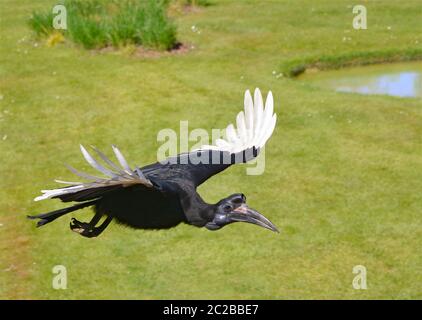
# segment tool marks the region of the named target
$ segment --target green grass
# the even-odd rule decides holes
[[[101,48],[112,46],[117,47],[131,44],[138,45],[148,48],[154,48],[164,50],[172,49],[176,44],[176,27],[168,18],[166,12],[167,5],[166,1],[148,0],[126,0],[122,1],[112,0],[68,0],[64,2],[67,12],[67,29],[61,32],[72,41],[88,49]],[[50,6],[45,6],[49,9],[34,12],[29,20],[29,24],[38,36],[47,36],[58,31],[53,28],[53,15]]]
[[[351,1],[213,1],[213,5],[197,11],[174,16],[181,42],[194,46],[187,54],[145,58],[119,53],[95,53],[67,43],[49,48],[32,37],[26,21],[32,12],[52,6],[56,1],[1,1],[0,108],[0,184],[0,298],[76,299],[87,298],[147,299],[154,298],[337,298],[346,299],[391,298],[420,299],[422,230],[422,100],[336,93],[272,74],[285,62],[295,58],[346,55],[364,51],[422,49],[420,1],[365,1],[368,9],[368,30],[353,30]],[[89,171],[78,149],[78,144],[94,145],[110,154],[110,145],[116,143],[132,164],[144,165],[155,161],[157,148],[156,135],[163,128],[179,129],[179,120],[189,120],[190,128],[217,128],[227,126],[242,106],[244,89],[273,90],[279,121],[266,149],[266,171],[262,176],[246,176],[244,166],[234,167],[208,181],[199,191],[207,201],[214,202],[234,192],[247,194],[249,204],[270,218],[282,230],[279,235],[251,225],[235,224],[215,233],[183,225],[167,231],[135,231],[113,224],[98,239],[85,239],[69,231],[70,215],[37,230],[33,222],[25,219],[25,214],[43,212],[63,207],[56,201],[32,202],[41,189],[55,187],[54,178],[72,179],[63,162]],[[58,263],[68,268],[68,290],[52,290],[52,269]],[[368,290],[354,290],[352,268],[360,263],[368,269]],[[74,214],[81,220],[89,219],[91,212]],[[341,41],[346,34],[352,40]],[[192,32],[192,25],[202,32]]]

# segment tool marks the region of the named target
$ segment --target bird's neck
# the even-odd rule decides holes
[[[183,194],[181,198],[182,206],[184,210],[188,223],[196,226],[201,227],[205,225],[205,224],[213,219],[215,209],[215,205],[206,203],[196,191],[195,192],[187,193]]]

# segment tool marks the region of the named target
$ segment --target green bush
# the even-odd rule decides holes
[[[45,13],[35,12],[34,12],[31,17],[29,21],[30,26],[35,32],[38,36],[43,36],[47,35],[52,32],[53,28],[52,26],[53,16],[52,12]]]
[[[67,11],[67,30],[61,30],[65,37],[78,44],[88,49],[112,46],[121,46],[130,44],[141,45],[145,47],[166,50],[173,48],[176,44],[176,28],[166,15],[167,1],[153,0],[124,0],[120,1],[116,0],[67,0],[65,4]],[[51,12],[34,12],[30,19],[29,24],[38,36],[48,35],[55,31],[52,24],[54,16]]]

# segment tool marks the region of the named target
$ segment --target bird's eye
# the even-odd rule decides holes
[[[223,210],[227,212],[232,211],[232,206],[228,205],[225,205],[223,209],[225,209]]]
[[[232,200],[232,202],[236,204],[240,204],[244,202],[246,200],[242,197],[239,197]]]

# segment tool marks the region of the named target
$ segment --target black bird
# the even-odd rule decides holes
[[[85,237],[96,237],[106,228],[113,219],[120,223],[134,228],[147,229],[164,229],[173,227],[182,222],[199,227],[204,227],[210,230],[217,230],[233,222],[248,222],[275,231],[279,231],[267,218],[246,205],[246,197],[240,193],[233,194],[214,204],[205,203],[195,189],[209,178],[236,163],[244,163],[256,157],[274,130],[277,116],[273,113],[273,95],[269,92],[264,106],[260,91],[256,88],[253,101],[249,91],[245,92],[244,109],[236,116],[237,129],[231,123],[226,129],[226,139],[217,139],[214,145],[203,146],[199,149],[188,153],[183,153],[165,160],[140,168],[131,169],[121,152],[113,145],[113,150],[120,166],[111,161],[100,151],[93,147],[94,152],[102,159],[105,165],[99,164],[82,145],[80,147],[83,155],[89,164],[108,178],[102,178],[81,172],[69,166],[68,167],[73,173],[86,180],[86,182],[70,182],[55,180],[68,186],[51,190],[42,190],[43,195],[36,197],[35,201],[51,198],[57,198],[64,202],[79,202],[72,206],[43,214],[27,217],[31,219],[39,219],[37,226],[42,226],[66,214],[92,205],[95,215],[88,224],[72,218],[70,225],[71,230]],[[97,226],[104,215],[106,220]]]

